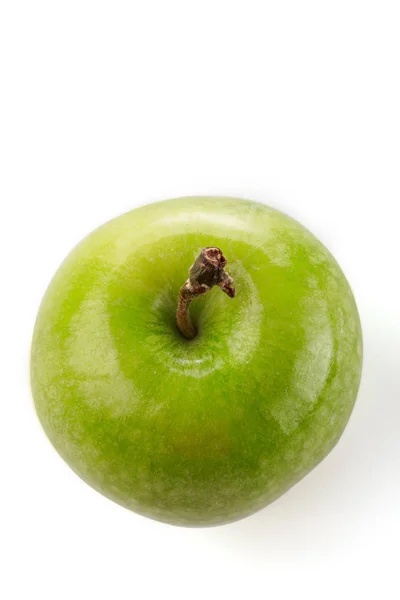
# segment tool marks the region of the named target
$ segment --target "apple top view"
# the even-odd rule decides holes
[[[128,509],[157,520],[182,526],[208,526],[228,523],[247,516],[271,503],[313,469],[336,446],[349,418],[358,392],[362,362],[362,333],[357,308],[347,280],[333,256],[308,230],[285,214],[260,203],[227,197],[190,197],[163,201],[139,208],[118,217],[91,233],[74,249],[59,268],[45,293],[35,325],[31,354],[31,383],[36,410],[45,432],[60,455],[79,476],[99,492]]]

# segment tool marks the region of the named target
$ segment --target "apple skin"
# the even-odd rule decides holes
[[[45,431],[59,454],[81,478],[110,499],[136,512],[167,523],[189,526],[210,526],[234,521],[265,507],[301,479],[328,454],[340,438],[351,413],[358,392],[362,361],[362,334],[354,297],[340,267],[326,248],[305,228],[284,214],[259,203],[226,197],[191,197],[165,201],[136,209],[105,224],[87,237],[69,255],[55,275],[43,299],[35,326],[31,355],[31,382],[36,410]],[[192,303],[191,314],[200,331],[194,341],[185,340],[176,329],[175,314],[178,293],[195,258],[205,246],[220,246],[228,260],[226,269],[234,278],[237,296],[231,300],[216,287]]]

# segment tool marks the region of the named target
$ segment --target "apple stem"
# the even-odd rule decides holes
[[[194,338],[197,334],[197,329],[192,323],[190,317],[189,306],[193,299],[208,292],[214,285],[218,285],[229,297],[233,298],[235,295],[235,290],[232,277],[224,270],[227,261],[220,249],[216,247],[208,247],[203,249],[189,271],[189,277],[185,283],[181,288],[179,293],[176,317],[178,329],[184,337],[190,340]]]

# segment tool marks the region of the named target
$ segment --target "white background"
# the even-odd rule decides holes
[[[399,284],[400,120],[400,11],[398,1],[327,0],[250,0],[36,1],[3,0],[0,6],[0,77],[1,375],[1,562],[0,595],[6,600],[37,598],[41,600],[166,599],[308,599],[399,598],[400,478],[400,310]],[[257,199],[286,211],[309,227],[335,254],[351,283],[361,312],[365,346],[364,372],[358,402],[343,438],[329,458],[276,503],[245,521],[210,529],[173,528],[132,514],[94,492],[74,475],[50,446],[34,414],[28,382],[29,346],[36,311],[47,284],[62,259],[81,238],[104,221],[138,205],[173,196],[217,193]]]

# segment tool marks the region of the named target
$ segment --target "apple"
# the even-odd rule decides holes
[[[329,453],[340,438],[351,413],[358,392],[362,361],[362,337],[359,317],[350,286],[333,256],[308,230],[284,214],[260,203],[225,197],[192,197],[168,200],[139,208],[112,220],[89,235],[69,255],[55,275],[43,299],[35,325],[31,354],[31,385],[37,413],[47,435],[60,455],[83,480],[112,500],[136,512],[167,523],[190,526],[210,526],[234,521],[265,507],[299,481]]]

